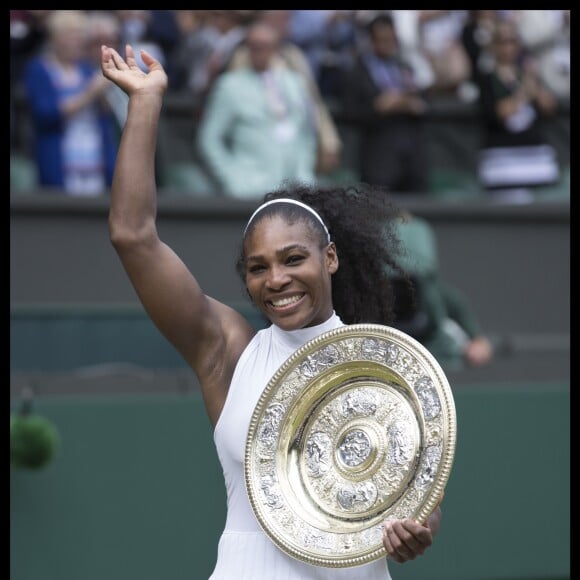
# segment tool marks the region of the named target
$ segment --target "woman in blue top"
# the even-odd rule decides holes
[[[76,10],[55,10],[49,15],[47,23],[49,35],[45,50],[27,63],[23,76],[25,94],[33,122],[34,154],[38,172],[38,185],[47,188],[57,188],[71,195],[99,195],[110,187],[118,145],[117,133],[114,116],[104,100],[105,91],[112,85],[86,57],[86,43],[89,38],[86,13]]]

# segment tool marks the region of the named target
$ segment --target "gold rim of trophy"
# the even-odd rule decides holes
[[[383,524],[386,520],[410,517],[424,524],[442,495],[452,469],[456,443],[456,415],[453,395],[444,371],[430,352],[417,341],[399,330],[379,324],[356,324],[341,327],[321,334],[294,352],[271,378],[254,409],[245,446],[245,483],[251,505],[261,527],[278,547],[294,558],[315,565],[335,568],[357,566],[387,555],[382,543]]]

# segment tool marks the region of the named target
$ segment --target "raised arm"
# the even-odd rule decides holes
[[[157,197],[154,166],[157,133],[163,98],[167,85],[167,76],[160,63],[143,50],[141,56],[149,71],[143,72],[137,65],[132,47],[127,44],[125,60],[111,47],[102,47],[102,70],[104,75],[124,90],[129,95],[128,114],[120,144],[111,192],[111,203],[109,215],[109,230],[112,243],[145,309],[156,326],[181,354],[196,373],[200,381],[210,420],[215,424],[223,405],[235,363],[254,333],[251,325],[234,310],[204,295],[196,280],[179,257],[158,236],[156,225]]]

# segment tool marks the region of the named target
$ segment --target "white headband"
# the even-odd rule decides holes
[[[312,214],[322,226],[325,232],[327,237],[327,241],[330,242],[331,240],[329,232],[324,222],[321,217],[314,209],[307,205],[299,201],[289,198],[278,198],[266,202],[257,208],[251,216],[248,221],[244,231],[244,236],[245,236],[249,226],[254,219],[256,215],[260,212],[266,207],[272,204],[277,203],[288,203],[300,206]]]

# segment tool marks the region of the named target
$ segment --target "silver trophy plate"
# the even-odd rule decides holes
[[[356,323],[323,333],[294,352],[272,377],[254,409],[245,446],[245,482],[252,509],[265,532],[278,547],[294,558],[316,565],[335,568],[361,565],[387,555],[382,542],[383,524],[386,520],[410,517],[423,524],[441,498],[453,464],[456,440],[456,415],[452,392],[443,370],[426,348],[405,333],[388,326]]]

